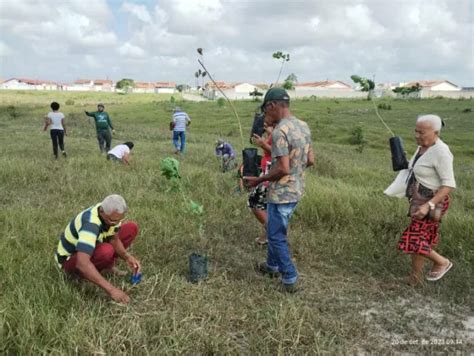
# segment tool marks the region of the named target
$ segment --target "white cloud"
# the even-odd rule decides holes
[[[126,41],[118,50],[118,52],[123,56],[137,59],[146,57],[146,52],[141,48],[137,46],[135,46],[127,42]]]
[[[20,53],[21,60],[14,61],[2,56],[2,71],[16,76],[29,74],[23,72],[39,68],[35,63],[45,63],[41,68],[46,73],[40,77],[50,76],[103,77],[108,74],[118,77],[131,76],[139,80],[170,80],[178,82],[194,82],[193,74],[198,68],[196,48],[205,48],[205,63],[218,80],[272,82],[278,73],[279,65],[270,55],[279,50],[291,53],[291,60],[286,63],[282,77],[294,72],[300,81],[311,81],[330,78],[351,82],[349,76],[355,73],[368,76],[376,75],[377,80],[413,80],[445,77],[462,85],[473,85],[474,43],[472,37],[473,22],[471,4],[472,0],[395,0],[391,1],[369,0],[342,0],[330,2],[319,0],[296,1],[270,0],[247,1],[227,0],[161,0],[157,1],[117,0],[0,0],[0,30],[2,34],[0,53]]]
[[[121,9],[124,11],[129,13],[135,17],[139,20],[146,23],[150,23],[152,19],[145,5],[139,5],[132,3],[126,2],[122,5]]]
[[[13,55],[15,52],[12,48],[5,43],[1,41],[0,42],[0,57],[4,57]]]

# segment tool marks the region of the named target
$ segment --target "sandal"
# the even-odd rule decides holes
[[[268,240],[267,239],[263,240],[259,237],[255,239],[256,244],[260,246],[263,246],[268,244]]]
[[[453,263],[450,261],[448,261],[448,265],[443,270],[439,271],[431,271],[427,274],[426,279],[426,280],[431,281],[436,281],[440,279],[453,267]]]

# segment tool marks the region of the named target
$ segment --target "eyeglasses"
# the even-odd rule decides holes
[[[125,217],[117,220],[113,220],[108,217],[109,216],[104,216],[105,219],[103,219],[107,221],[106,222],[109,226],[113,226],[117,225],[124,220],[125,220]]]

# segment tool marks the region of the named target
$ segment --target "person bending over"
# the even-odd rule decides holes
[[[71,220],[61,234],[54,257],[59,268],[66,273],[76,275],[93,283],[105,290],[114,301],[125,304],[129,303],[130,299],[126,293],[105,279],[102,273],[109,272],[119,272],[115,267],[116,258],[121,258],[126,262],[134,275],[140,273],[141,269],[140,262],[127,251],[138,234],[138,225],[134,222],[130,221],[122,223],[125,218],[128,208],[124,198],[119,195],[114,194],[108,196],[102,201],[82,211]]]

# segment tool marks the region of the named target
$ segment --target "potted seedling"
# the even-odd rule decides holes
[[[179,172],[179,161],[171,157],[166,157],[160,163],[160,168],[161,174],[172,184],[168,191],[177,191],[181,196],[185,207],[184,211],[197,226],[200,242],[204,241],[204,209],[202,205],[190,199],[182,183],[181,176]],[[189,261],[189,271],[188,280],[193,283],[195,283],[208,278],[208,256],[194,252],[188,257]]]

